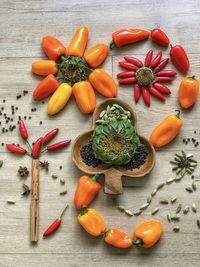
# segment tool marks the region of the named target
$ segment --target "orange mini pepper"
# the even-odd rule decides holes
[[[149,248],[156,244],[159,240],[163,232],[163,227],[159,220],[150,220],[145,222],[144,222],[136,227],[135,232],[134,230],[133,242],[135,245],[140,246],[145,248]]]
[[[92,47],[85,51],[84,56],[83,56],[87,63],[94,68],[95,68],[102,64],[103,62],[106,58],[108,54],[108,46],[105,44],[98,44],[93,47]]]
[[[34,90],[33,93],[33,99],[36,100],[41,100],[49,96],[50,95],[58,88],[59,84],[59,83],[52,74],[50,74],[41,81]]]
[[[198,97],[199,91],[199,82],[196,78],[195,80],[195,76],[191,76],[193,77],[186,77],[182,80],[180,85],[179,88],[178,96],[179,102],[182,108],[187,109],[194,105],[196,102]]]
[[[89,76],[89,80],[92,85],[97,91],[97,92],[106,97],[116,97],[117,93],[117,87],[115,82],[111,76],[106,72],[102,69],[98,68],[94,70],[93,70]]]
[[[182,127],[183,123],[183,122],[180,118],[180,110],[179,112],[178,110],[176,115],[170,115],[168,116],[157,126],[155,128],[152,132],[150,137],[150,141],[153,145],[154,147],[159,148],[164,146],[171,142],[179,133]]]
[[[88,28],[84,26],[79,28],[78,28],[75,33],[71,40],[69,45],[67,49],[67,55],[74,56],[82,57],[84,53],[86,46],[88,38]]]
[[[110,44],[110,48],[111,50],[114,46],[119,47],[121,47],[128,44],[132,44],[149,38],[150,34],[150,32],[146,30],[142,29],[120,29],[112,34],[112,40]]]
[[[88,81],[82,81],[74,84],[72,88],[72,91],[75,98],[78,106],[81,111],[82,112],[86,114],[91,113],[93,112],[96,106],[96,97],[93,89],[91,85]]]
[[[131,238],[127,233],[115,228],[110,228],[105,234],[105,239],[104,237],[105,242],[115,247],[120,248],[127,248],[131,247],[133,243]]]
[[[32,63],[32,72],[39,75],[46,76],[50,74],[56,74],[58,71],[57,65],[55,61],[53,60],[39,60],[41,61],[36,61]]]
[[[96,182],[98,176],[96,175],[91,178],[88,176],[84,176],[80,177],[75,194],[74,199],[74,203],[76,208],[79,209],[83,207],[84,206],[88,206],[93,200],[98,192],[100,191],[101,187],[100,183]]]
[[[82,227],[90,234],[93,236],[98,236],[102,235],[105,231],[106,229],[106,225],[103,219],[99,213],[94,209],[90,208],[88,208],[85,206],[84,206],[81,211],[77,218]]]
[[[61,55],[65,55],[66,51],[65,46],[57,39],[53,36],[44,36],[42,40],[42,47],[44,51],[49,58],[49,59],[57,61]]]

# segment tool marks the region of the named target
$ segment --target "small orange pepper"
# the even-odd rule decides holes
[[[156,244],[159,240],[163,232],[163,227],[159,220],[150,220],[145,222],[144,222],[136,227],[135,232],[134,230],[133,242],[135,245],[140,246],[144,248],[149,248]]]
[[[105,239],[104,237],[105,242],[115,247],[120,248],[127,248],[131,247],[133,243],[131,238],[127,233],[115,228],[110,228],[105,234]]]
[[[58,71],[57,65],[55,61],[53,60],[39,60],[41,61],[36,61],[32,63],[32,72],[39,75],[46,76],[50,74],[56,74]]]
[[[87,63],[94,68],[95,68],[102,64],[103,62],[106,58],[108,54],[108,46],[105,44],[98,44],[93,47],[85,51],[84,56],[83,56]]]
[[[96,106],[96,96],[93,89],[91,85],[88,81],[82,81],[74,84],[72,88],[72,91],[75,98],[78,106],[81,111],[82,112],[86,114],[91,113],[93,112]]]
[[[194,105],[196,102],[198,97],[199,91],[199,82],[196,78],[195,80],[195,76],[191,76],[193,77],[186,77],[182,80],[180,85],[179,88],[178,96],[179,102],[182,108],[187,109]]]
[[[53,36],[44,36],[42,40],[42,47],[47,56],[52,60],[57,61],[61,55],[65,55],[66,51],[65,46],[57,39]]]
[[[89,76],[89,80],[92,85],[97,91],[97,92],[106,97],[112,98],[110,97],[116,97],[117,93],[117,87],[115,82],[111,76],[106,72],[102,69],[98,68],[94,70],[93,70]]]
[[[84,53],[86,46],[88,38],[88,28],[84,26],[79,28],[78,28],[75,33],[71,40],[69,45],[67,49],[66,50],[67,55],[74,56],[82,57]]]
[[[33,93],[33,99],[36,100],[41,100],[49,96],[50,95],[58,88],[59,84],[59,83],[52,74],[50,74],[41,81],[34,90]]]
[[[87,206],[92,202],[96,195],[100,190],[101,188],[101,184],[97,182],[96,181],[98,177],[97,175],[96,175],[91,178],[88,176],[84,176],[80,177],[75,194],[74,199],[74,203],[76,208],[79,209],[83,207],[83,206]]]
[[[106,225],[103,219],[99,213],[94,209],[90,208],[88,208],[85,206],[84,206],[81,211],[77,218],[82,227],[90,234],[93,236],[98,236],[102,235],[105,231],[106,229]]]
[[[180,118],[180,111],[176,111],[179,112],[175,115],[170,115],[168,116],[157,126],[155,128],[152,132],[150,137],[150,141],[153,145],[154,147],[159,148],[164,146],[171,142],[179,133],[182,127],[183,123],[183,122]]]

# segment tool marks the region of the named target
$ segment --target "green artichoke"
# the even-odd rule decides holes
[[[136,149],[140,144],[139,138],[135,128],[128,120],[111,120],[106,122],[105,122],[95,128],[92,139],[92,146],[94,153],[95,157],[105,163],[111,165],[123,165],[129,162],[133,156]]]

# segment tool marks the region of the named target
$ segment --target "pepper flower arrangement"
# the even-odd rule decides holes
[[[49,60],[43,60],[32,62],[32,72],[38,75],[46,76],[36,87],[33,93],[33,100],[41,100],[51,95],[52,95],[48,103],[48,114],[53,115],[58,113],[64,108],[72,94],[73,94],[80,110],[85,114],[92,113],[96,106],[96,96],[94,90],[106,97],[115,97],[117,94],[117,87],[114,81],[110,75],[102,69],[98,68],[106,58],[108,54],[108,45],[101,43],[96,45],[85,51],[89,32],[87,27],[84,26],[77,29],[67,49],[59,40],[52,36],[45,36],[42,40],[42,47]]]

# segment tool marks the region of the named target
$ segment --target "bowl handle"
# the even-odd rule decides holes
[[[111,169],[106,170],[104,174],[105,176],[105,184],[104,189],[105,193],[110,194],[121,194],[123,193],[122,180],[121,182],[122,173],[114,168],[109,168]]]

